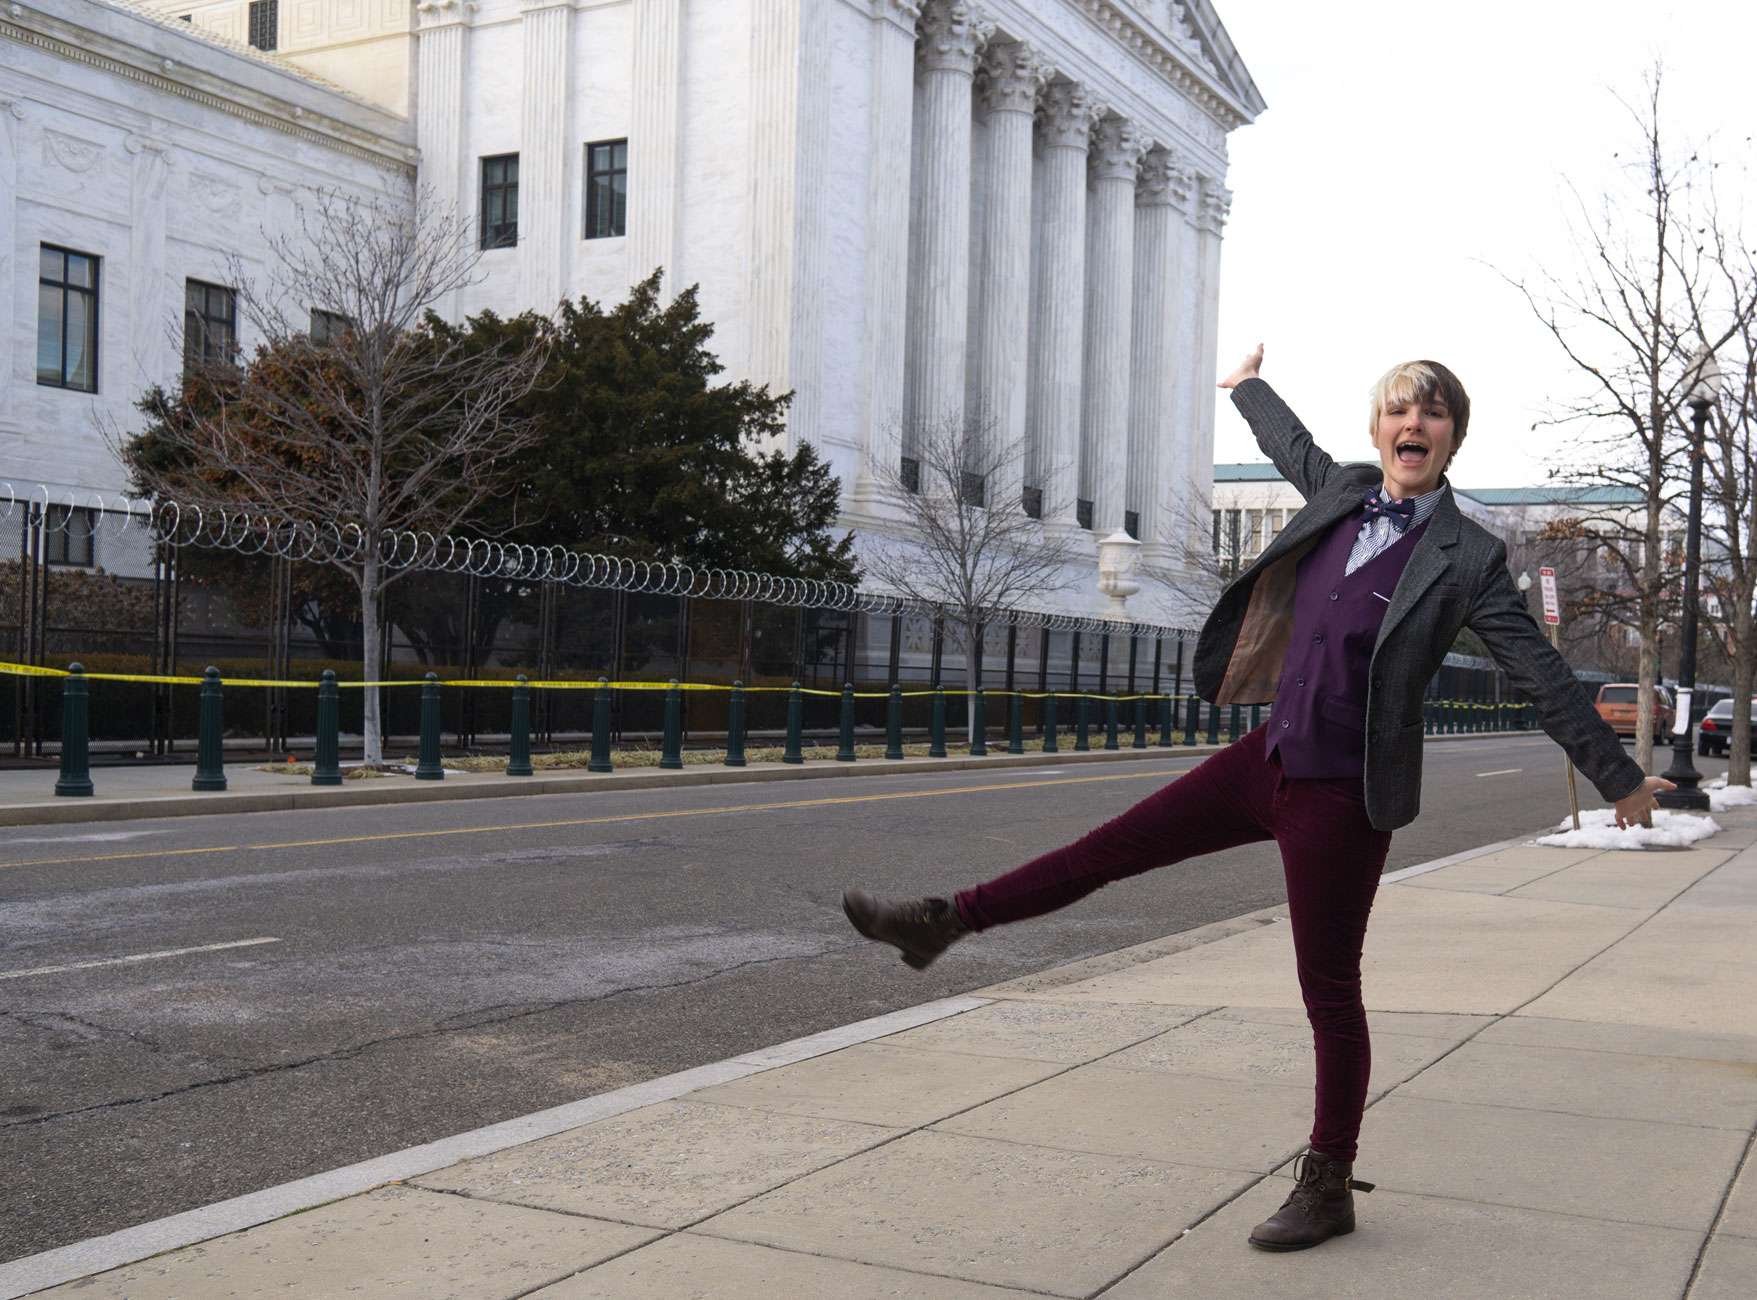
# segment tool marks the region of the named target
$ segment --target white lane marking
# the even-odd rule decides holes
[[[32,837],[28,838],[12,837],[5,841],[9,844],[48,844],[125,841],[131,839],[168,833],[162,830],[143,830],[127,832],[109,832],[77,834],[49,837]]]
[[[1503,769],[1486,772],[1482,772],[1475,774],[1478,778],[1518,773],[1522,772],[1523,768],[1514,768],[1512,769]]]
[[[115,965],[135,963],[184,955],[211,952],[277,943],[282,940],[275,937],[259,937],[250,939],[168,950],[163,950],[108,959],[41,967],[0,973],[0,981]]]

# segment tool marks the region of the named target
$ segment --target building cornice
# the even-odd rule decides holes
[[[166,40],[137,43],[13,2],[0,7],[0,41],[10,41],[182,99],[263,128],[405,174],[412,174],[416,153],[411,143],[377,133],[313,110],[289,97],[278,96],[173,57],[153,44],[175,49],[175,42],[194,39],[154,23],[151,28]],[[353,110],[362,106],[350,97],[298,77],[297,72],[239,61],[257,75],[295,79],[305,98],[335,96]],[[201,59],[237,57],[204,41],[199,47]],[[113,9],[109,12],[132,18],[128,10]]]
[[[1066,0],[1070,6],[1083,12],[1089,19],[1229,132],[1253,120],[1257,112],[1228,89],[1215,70],[1208,66],[1199,39],[1192,34],[1180,42],[1152,28],[1130,8],[1110,0]]]

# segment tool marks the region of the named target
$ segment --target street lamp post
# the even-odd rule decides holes
[[[1692,412],[1691,485],[1687,525],[1679,674],[1673,733],[1673,763],[1663,776],[1677,786],[1676,790],[1656,792],[1658,804],[1667,808],[1707,811],[1711,805],[1707,793],[1699,788],[1701,777],[1692,762],[1693,739],[1690,712],[1695,683],[1700,569],[1701,502],[1706,423],[1717,398],[1720,376],[1713,354],[1705,349],[1692,360],[1697,376],[1687,399]]]

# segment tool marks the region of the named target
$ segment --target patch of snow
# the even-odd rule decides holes
[[[1709,794],[1712,811],[1723,811],[1738,807],[1757,805],[1757,790],[1749,786],[1727,786],[1725,774],[1701,787]]]
[[[1556,832],[1533,840],[1538,845],[1605,850],[1643,850],[1649,847],[1683,847],[1716,833],[1722,829],[1712,818],[1662,809],[1654,811],[1652,828],[1637,825],[1622,829],[1616,828],[1614,809],[1582,810],[1580,816],[1581,830],[1573,830],[1571,817],[1558,824]]]

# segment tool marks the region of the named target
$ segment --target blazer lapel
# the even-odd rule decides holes
[[[1461,516],[1448,485],[1397,584],[1375,643],[1375,654],[1391,632],[1414,607],[1432,584],[1437,581],[1451,564],[1450,550],[1458,541]]]

